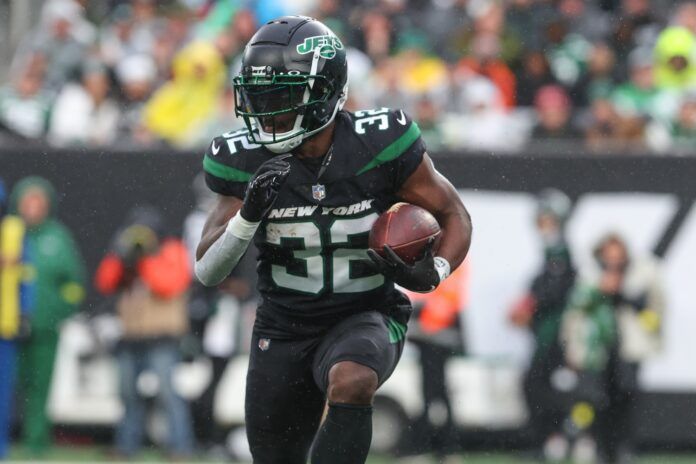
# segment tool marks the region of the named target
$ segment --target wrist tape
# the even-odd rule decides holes
[[[228,223],[224,232],[195,264],[195,274],[201,283],[207,286],[215,286],[224,280],[236,265],[246,250],[260,223],[245,220],[238,212]]]

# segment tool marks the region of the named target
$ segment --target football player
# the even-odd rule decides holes
[[[391,375],[400,357],[410,310],[409,301],[393,284],[421,292],[431,291],[465,259],[470,243],[471,225],[469,216],[453,186],[436,171],[425,150],[418,126],[402,111],[383,108],[352,113],[341,110],[347,96],[347,65],[344,45],[327,26],[309,17],[287,16],[263,25],[245,47],[240,75],[233,77],[237,115],[245,120],[246,129],[215,137],[203,160],[207,184],[218,196],[217,206],[209,215],[197,252],[196,275],[205,285],[216,285],[229,274],[253,238],[258,248],[259,289],[262,297],[254,326],[246,389],[246,428],[255,464],[305,464],[310,451],[312,464],[365,463],[372,437],[371,404],[377,388]],[[378,215],[399,200],[430,210],[443,230],[438,250],[429,248],[421,260],[408,266],[389,249],[385,259],[367,250],[367,237]],[[326,401],[329,411],[319,429]]]

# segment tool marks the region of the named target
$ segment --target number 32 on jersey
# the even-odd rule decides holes
[[[317,224],[313,221],[295,222],[269,222],[266,228],[266,239],[269,244],[293,248],[293,256],[302,270],[298,273],[296,268],[291,272],[288,266],[273,264],[271,270],[272,279],[277,286],[303,293],[318,294],[328,288],[335,293],[351,293],[368,291],[384,285],[384,277],[380,274],[352,278],[351,268],[359,261],[369,260],[365,248],[351,247],[351,237],[367,234],[377,217],[377,212],[362,217],[346,219],[335,219],[328,229],[328,234],[322,234]],[[332,253],[322,255],[322,250],[332,249]]]

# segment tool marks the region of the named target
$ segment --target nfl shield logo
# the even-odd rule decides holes
[[[324,199],[326,195],[326,191],[325,186],[320,184],[317,184],[312,186],[312,194],[314,199],[319,201]]]
[[[258,343],[259,350],[266,351],[269,349],[270,345],[270,339],[266,338],[261,338]]]

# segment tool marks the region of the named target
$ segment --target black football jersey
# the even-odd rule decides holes
[[[408,300],[382,275],[373,271],[366,253],[370,228],[379,215],[397,201],[396,193],[422,161],[425,148],[418,126],[402,110],[382,109],[351,112],[342,111],[337,114],[332,150],[324,159],[306,160],[289,157],[290,173],[274,204],[260,224],[254,239],[259,252],[258,263],[259,291],[263,299],[257,313],[256,330],[270,337],[289,337],[320,333],[351,314],[368,310],[388,312],[396,306],[407,304]],[[249,140],[247,130],[216,136],[206,152],[203,163],[207,184],[214,192],[243,199],[247,183],[261,164],[276,155]]]

